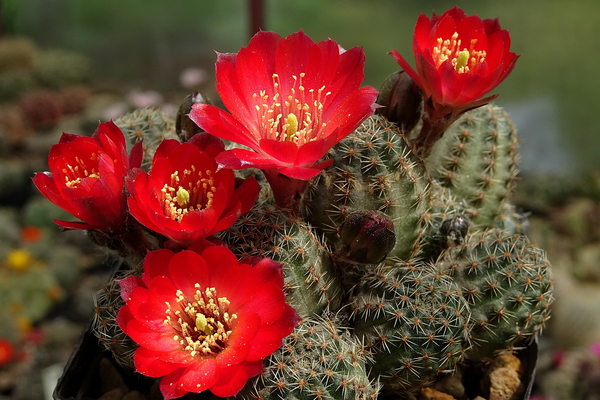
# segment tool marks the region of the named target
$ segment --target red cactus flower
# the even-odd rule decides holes
[[[206,134],[200,134],[195,136],[188,142],[181,144],[174,140],[165,140],[159,145],[154,156],[150,172],[147,173],[140,169],[133,170],[125,180],[130,194],[128,199],[129,211],[141,224],[152,230],[161,234],[183,246],[187,246],[200,239],[204,238],[229,227],[243,214],[251,208],[257,199],[260,187],[254,178],[248,178],[237,187],[233,171],[224,169],[219,171],[214,158],[225,148],[219,139]]]
[[[243,48],[236,54],[219,54],[216,64],[217,89],[224,104],[231,114],[225,112],[211,105],[195,104],[189,116],[199,127],[213,135],[247,146],[253,150],[237,149],[225,152],[218,157],[217,161],[222,167],[235,169],[255,167],[268,171],[267,176],[273,186],[269,175],[281,174],[294,180],[306,181],[318,174],[323,168],[331,165],[331,161],[319,162],[331,147],[351,132],[374,111],[377,92],[373,87],[359,87],[362,81],[365,57],[363,50],[357,47],[344,51],[333,39],[315,43],[302,30],[283,38],[276,33],[261,31],[252,38],[248,46]],[[275,184],[274,191],[285,191],[287,184],[279,185]]]
[[[498,19],[488,19],[482,20],[477,16],[468,16],[457,6],[439,16],[434,14],[431,19],[421,13],[417,22],[413,39],[413,49],[416,65],[416,70],[394,49],[391,54],[394,58],[420,88],[424,94],[427,116],[431,121],[450,120],[446,127],[464,112],[492,101],[497,95],[481,98],[503,81],[512,71],[518,56],[510,51],[511,40],[508,31],[501,29]]]
[[[6,364],[14,359],[15,351],[13,346],[11,342],[6,339],[2,338],[0,338],[0,366]]]
[[[130,161],[127,157],[125,138],[121,130],[112,121],[100,124],[92,137],[87,137],[64,133],[58,144],[52,146],[49,153],[48,162],[50,172],[36,173],[32,180],[39,191],[52,202],[84,222],[55,221],[60,227],[71,229],[95,229],[113,231],[124,223],[126,216],[126,197],[124,191],[124,178],[130,167],[140,166],[141,160],[141,147],[137,146],[131,153]]]
[[[160,389],[165,399],[180,397],[189,392],[198,393],[208,389],[218,397],[235,396],[250,378],[259,374],[263,369],[263,359],[280,347],[284,337],[290,334],[299,320],[296,311],[285,302],[281,264],[267,258],[253,258],[250,262],[240,261],[224,246],[210,246],[200,253],[188,250],[176,253],[163,249],[149,253],[145,259],[143,277],[131,276],[120,281],[121,295],[126,303],[119,311],[117,321],[122,330],[141,346],[134,353],[134,364],[138,372],[151,377],[161,377]]]

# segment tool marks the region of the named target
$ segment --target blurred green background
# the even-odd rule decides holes
[[[466,0],[462,1],[430,0],[415,1],[401,0],[264,0],[265,16],[264,28],[285,35],[303,29],[315,40],[332,38],[345,47],[363,46],[367,56],[365,84],[377,86],[398,67],[387,53],[395,48],[411,61],[412,33],[418,14],[442,13],[454,5],[460,6],[468,15],[477,14],[483,18],[499,18],[502,27],[511,31],[513,51],[522,55],[514,71],[493,93],[501,93],[497,103],[509,110],[520,132],[522,144],[522,169],[524,173],[568,174],[581,170],[595,169],[600,166],[600,120],[592,114],[599,104],[600,38],[596,28],[600,26],[600,3],[594,0]],[[9,34],[24,35],[33,39],[43,48],[62,48],[83,53],[91,58],[96,81],[124,88],[152,89],[165,93],[183,91],[178,79],[181,71],[192,66],[205,69],[210,81],[213,76],[214,51],[235,52],[247,43],[249,35],[248,1],[244,0],[125,0],[5,0],[2,4],[4,31]]]

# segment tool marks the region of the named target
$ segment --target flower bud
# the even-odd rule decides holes
[[[420,119],[421,113],[422,96],[418,87],[405,71],[401,70],[392,74],[384,81],[377,99],[377,103],[383,107],[376,110],[377,114],[384,116],[390,121],[396,123],[403,130],[407,132],[411,131]]]
[[[440,228],[440,234],[445,241],[445,243],[448,247],[453,245],[457,245],[461,244],[464,240],[468,232],[470,225],[470,221],[466,215],[460,214],[454,217],[444,220]]]
[[[195,134],[204,131],[196,125],[188,116],[193,105],[198,103],[207,104],[212,104],[204,95],[199,92],[195,92],[185,97],[178,110],[176,120],[176,132],[179,138],[182,142],[186,142]]]
[[[341,227],[340,234],[342,243],[345,247],[347,257],[354,261],[367,264],[378,263],[384,260],[385,258],[394,247],[396,239],[393,222],[389,217],[375,211],[369,210],[351,213]]]

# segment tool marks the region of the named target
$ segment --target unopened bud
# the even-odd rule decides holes
[[[380,90],[377,103],[383,107],[377,109],[377,114],[384,116],[390,121],[396,123],[400,128],[406,132],[411,131],[420,119],[421,115],[421,111],[422,95],[418,87],[405,71],[401,70],[390,75],[384,82]]]
[[[342,243],[345,247],[347,257],[353,261],[367,264],[378,263],[384,260],[395,245],[396,239],[393,222],[390,218],[376,211],[369,210],[351,213],[341,227],[340,234]]]
[[[179,138],[182,142],[186,142],[197,133],[203,132],[203,130],[196,125],[188,116],[193,105],[198,103],[207,104],[212,104],[202,93],[195,92],[187,96],[181,104],[177,113],[176,122],[176,132]]]
[[[440,228],[440,234],[444,240],[447,246],[458,245],[462,243],[467,235],[470,225],[470,221],[464,214],[459,214],[454,217],[444,220]]]

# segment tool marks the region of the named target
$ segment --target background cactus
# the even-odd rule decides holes
[[[121,129],[128,140],[128,148],[130,148],[139,141],[143,141],[143,149],[144,153],[142,167],[148,170],[156,149],[162,140],[169,139],[178,139],[175,129],[175,121],[171,118],[167,117],[163,112],[155,108],[144,108],[125,114],[113,122]]]

